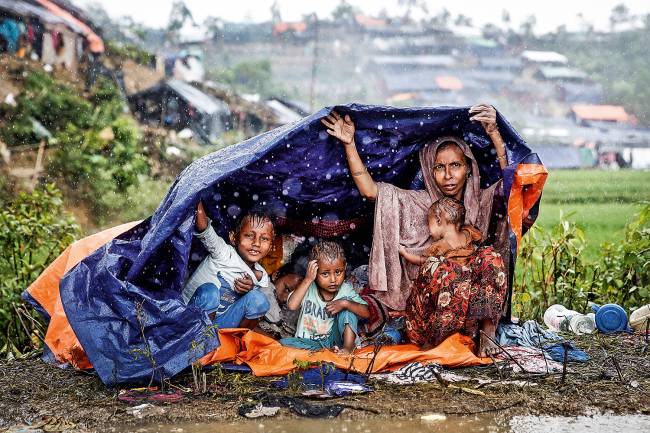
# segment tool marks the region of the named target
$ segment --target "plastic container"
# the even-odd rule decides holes
[[[639,308],[635,310],[630,314],[630,318],[629,322],[631,327],[636,331],[646,332],[647,323],[650,319],[650,304]]]
[[[568,310],[563,305],[555,304],[548,308],[544,315],[544,322],[550,330],[557,331],[571,332],[578,335],[591,333],[596,329],[595,319],[593,313],[586,315],[581,314],[574,310]]]
[[[572,332],[577,335],[590,334],[594,332],[596,328],[595,317],[594,313],[590,313],[586,315],[580,314],[576,314],[569,317],[564,321],[568,323],[568,329]]]
[[[592,308],[595,314],[595,322],[599,331],[605,333],[612,333],[624,331],[628,330],[628,319],[627,314],[623,308],[616,304],[606,304],[602,306],[593,305]]]
[[[567,318],[574,315],[578,315],[579,313],[573,310],[568,310],[563,305],[556,304],[549,307],[544,314],[544,322],[548,328],[556,332],[561,330],[568,331],[568,323],[563,324]]]

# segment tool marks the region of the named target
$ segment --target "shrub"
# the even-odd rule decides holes
[[[54,135],[58,132],[66,129],[69,124],[73,124],[79,128],[88,128],[92,123],[93,106],[70,87],[55,81],[45,73],[39,72],[30,72],[25,79],[23,91],[16,100],[17,105],[8,111],[6,124],[11,125],[3,130],[3,138],[9,146],[38,143],[39,139],[34,131],[32,119],[37,120]]]
[[[37,277],[81,232],[74,218],[64,213],[60,192],[50,183],[29,193],[21,193],[11,202],[2,204],[3,209],[0,213],[0,226],[4,228],[0,233],[0,353],[7,355],[12,354],[18,355],[28,349],[37,347],[44,336],[42,323],[36,313],[30,308],[25,308],[19,296]]]
[[[109,126],[101,130],[92,129],[81,130],[71,125],[65,131],[58,135],[58,147],[52,156],[48,167],[51,175],[62,178],[71,189],[70,196],[85,201],[93,213],[93,218],[100,222],[112,208],[112,195],[125,193],[130,186],[137,183],[139,175],[148,174],[149,168],[146,158],[142,155],[139,142],[140,138],[137,126],[133,120],[127,117],[119,117]]]
[[[525,319],[540,319],[547,308],[554,304],[561,304],[570,309],[586,312],[588,303],[592,301],[599,304],[616,303],[630,311],[648,303],[650,291],[650,205],[646,205],[639,214],[636,220],[626,226],[626,232],[624,241],[615,245],[605,243],[601,248],[603,253],[595,262],[587,262],[584,258],[585,239],[582,230],[574,223],[561,216],[559,223],[547,232],[535,226],[522,241],[514,284],[514,312]]]

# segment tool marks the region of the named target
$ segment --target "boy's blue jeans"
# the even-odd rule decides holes
[[[239,297],[224,313],[215,317],[213,321],[220,329],[229,328],[238,328],[243,319],[257,319],[265,315],[270,306],[266,296],[256,288],[253,289]],[[205,283],[199,286],[188,303],[204,311],[209,314],[216,311],[220,303],[220,290],[214,283]]]
[[[304,338],[293,337],[281,339],[280,342],[283,345],[302,349],[313,350],[328,349],[335,346],[339,347],[343,347],[343,333],[347,324],[355,334],[356,344],[359,344],[358,329],[358,317],[353,313],[348,310],[343,310],[335,316],[333,325],[331,330],[327,337],[319,340],[315,340]]]

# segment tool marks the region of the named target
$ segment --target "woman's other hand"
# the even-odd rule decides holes
[[[338,139],[346,145],[352,144],[354,141],[355,126],[348,114],[342,117],[333,110],[329,115],[320,120],[326,126],[328,134]]]
[[[470,115],[470,121],[476,121],[481,122],[487,134],[491,134],[497,130],[496,114],[496,110],[493,106],[486,104],[479,104],[471,107],[469,111]]]

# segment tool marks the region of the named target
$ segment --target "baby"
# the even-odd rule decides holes
[[[305,277],[289,295],[287,302],[288,310],[300,310],[295,337],[282,339],[281,343],[285,345],[312,350],[324,348],[332,348],[341,353],[351,353],[358,341],[358,319],[368,319],[370,314],[367,304],[348,283],[344,282],[346,263],[344,250],[338,242],[322,241],[315,245],[310,253]]]
[[[431,256],[443,256],[454,249],[454,255],[474,252],[476,248],[475,243],[481,239],[481,233],[472,226],[462,224],[465,217],[465,209],[463,203],[451,197],[443,197],[432,204],[428,213],[428,226],[431,237],[434,242],[430,245],[427,256],[417,255],[407,251],[405,247],[400,245],[399,250],[400,255],[410,263],[419,266],[423,265]]]

